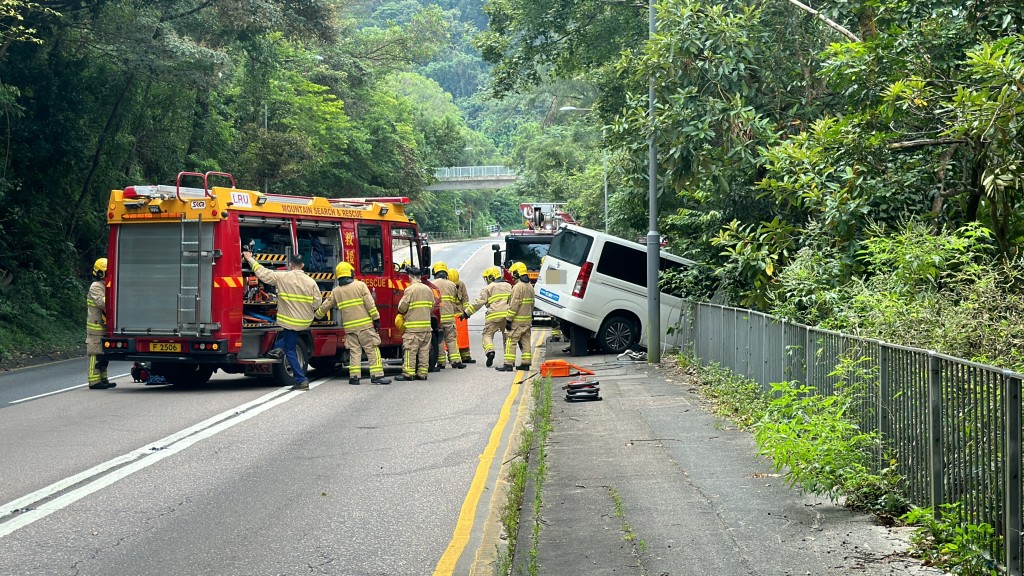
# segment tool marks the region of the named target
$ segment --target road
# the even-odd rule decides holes
[[[479,549],[489,555],[496,545],[482,539],[495,485],[524,388],[513,382],[524,375],[498,373],[478,363],[465,370],[444,370],[424,382],[350,386],[343,377],[314,373],[308,393],[267,386],[237,375],[216,374],[207,387],[144,386],[130,381],[127,364],[110,366],[118,388],[99,392],[84,388],[85,359],[77,359],[0,374],[0,575],[281,574],[410,575],[467,573]],[[491,263],[490,237],[471,242],[433,245],[433,259],[458,267],[473,296],[482,288],[481,271]],[[474,351],[479,355],[480,314],[470,321]]]

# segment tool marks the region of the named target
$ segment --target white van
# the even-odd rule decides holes
[[[586,355],[593,340],[605,353],[618,354],[639,344],[647,345],[647,263],[646,246],[596,231],[573,225],[563,225],[553,239],[535,286],[535,307],[558,319],[563,335],[569,342],[571,356]],[[663,292],[660,297],[662,328],[672,326],[678,322],[683,303],[682,298]],[[696,263],[661,251],[659,269],[686,268]]]

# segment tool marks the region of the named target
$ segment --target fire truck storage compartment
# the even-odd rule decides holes
[[[117,251],[117,282],[115,332],[144,332],[152,334],[197,334],[210,332],[211,312],[212,271],[215,254],[213,250],[213,223],[201,224],[197,221],[182,221],[119,227]]]
[[[254,259],[262,265],[272,269],[286,266],[292,245],[291,224],[289,220],[277,218],[253,217],[239,216],[241,246],[252,251]],[[249,268],[247,263],[243,259],[243,329],[259,329],[261,333],[278,328],[275,321],[277,301],[276,287],[258,281],[254,273]],[[259,356],[258,339],[253,341],[249,338],[243,338],[243,350],[239,353],[240,357]],[[256,352],[250,354],[249,347],[256,347]]]

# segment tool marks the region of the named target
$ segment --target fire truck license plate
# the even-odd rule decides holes
[[[149,345],[149,352],[181,352],[181,343],[173,343],[151,342]]]

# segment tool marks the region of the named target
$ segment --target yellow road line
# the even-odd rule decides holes
[[[456,565],[469,541],[481,495],[484,490],[490,467],[493,461],[511,413],[511,408],[520,391],[524,375],[522,371],[517,371],[510,391],[503,404],[497,421],[490,435],[489,440],[482,454],[469,490],[461,508],[452,539],[435,568],[434,576],[451,576],[454,572]],[[545,331],[540,331],[538,335],[540,341],[543,341]],[[536,344],[531,343],[531,349],[536,348]]]

